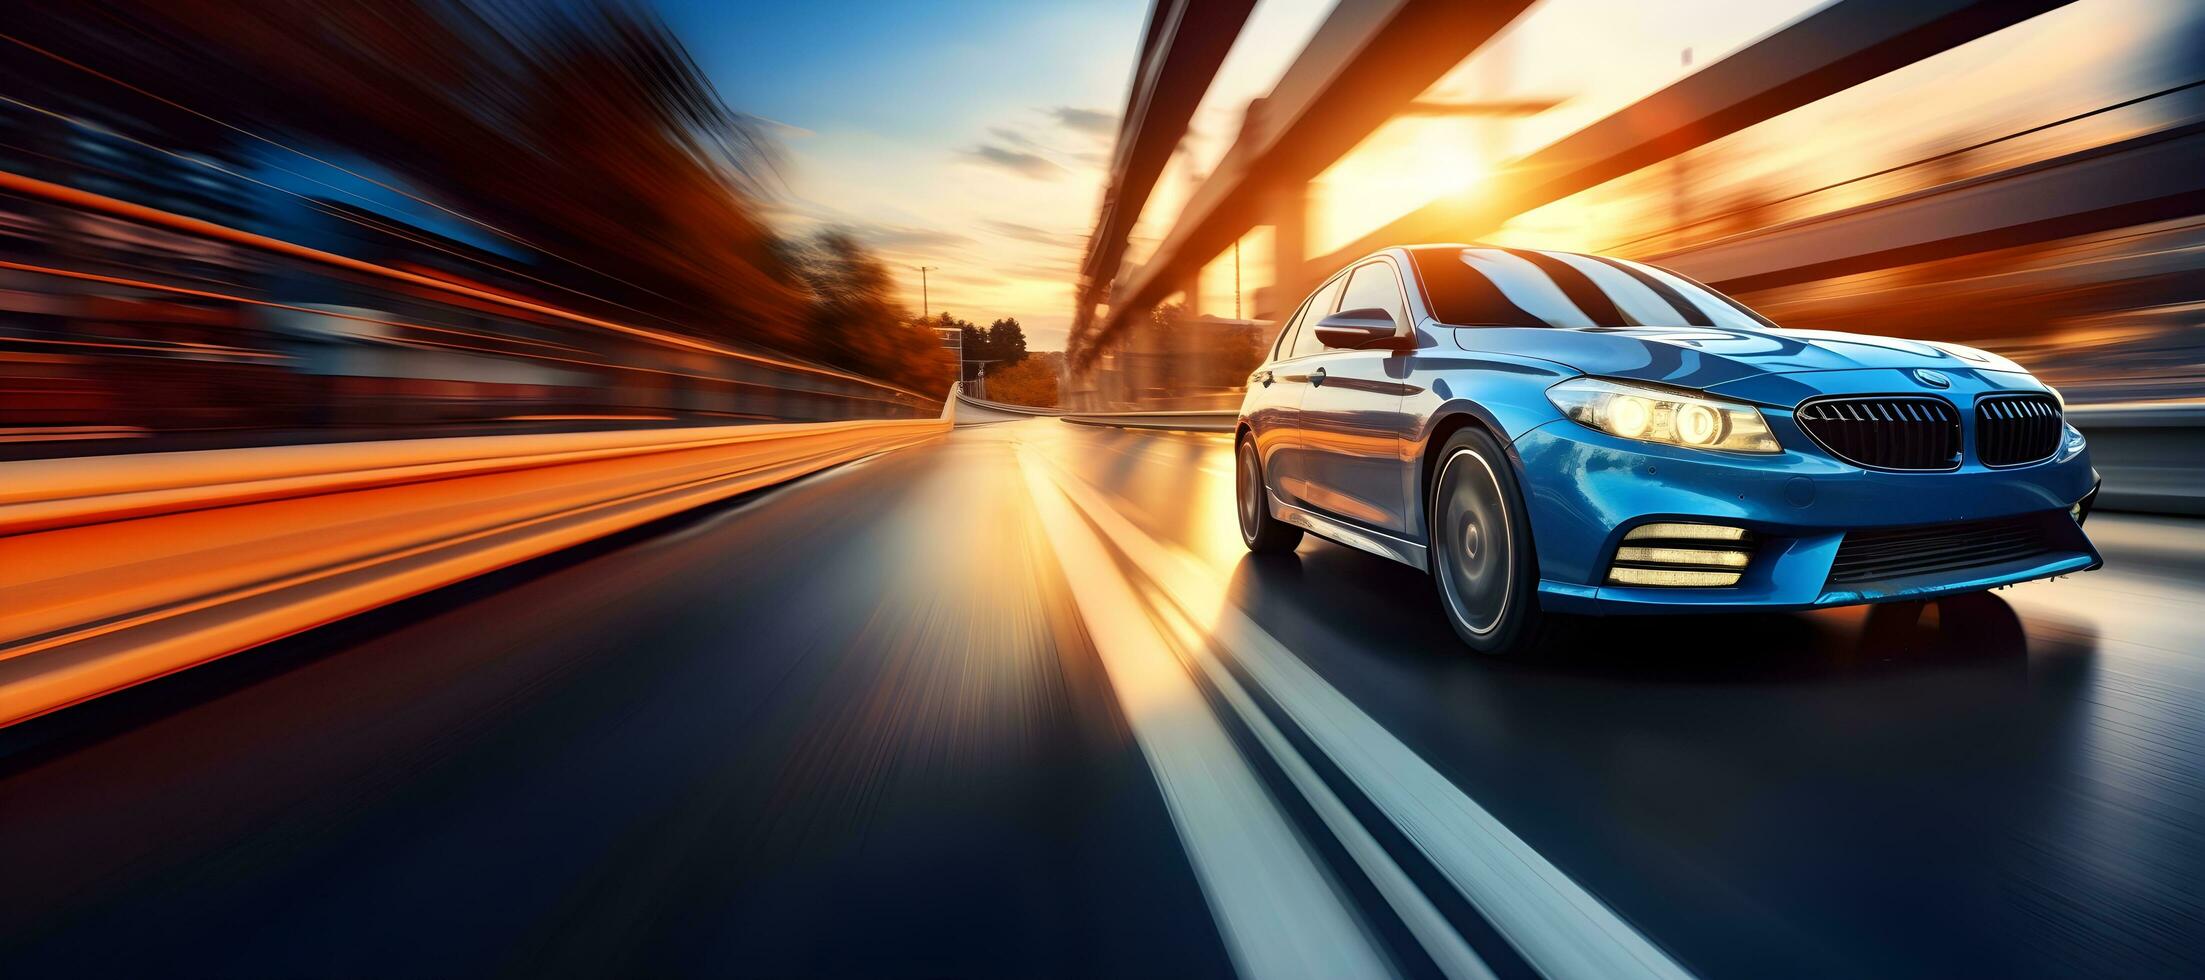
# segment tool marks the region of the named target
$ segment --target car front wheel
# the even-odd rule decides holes
[[[1465,644],[1482,653],[1510,656],[1540,652],[1549,643],[1551,620],[1543,614],[1538,602],[1536,564],[1531,533],[1515,478],[1500,443],[1483,429],[1471,428],[1455,433],[1444,446],[1432,484],[1428,520],[1431,566],[1449,622]]]

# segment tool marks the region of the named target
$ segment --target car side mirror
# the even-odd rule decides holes
[[[1390,312],[1375,307],[1341,311],[1319,320],[1314,331],[1318,339],[1326,348],[1355,349],[1381,348],[1396,350],[1406,349],[1411,339],[1397,336],[1397,326]]]

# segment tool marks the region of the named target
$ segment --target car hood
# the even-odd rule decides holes
[[[1997,355],[1960,346],[1838,332],[1782,329],[1755,330],[1690,326],[1682,327],[1506,328],[1454,328],[1456,344],[1466,350],[1504,353],[1547,359],[1589,374],[1700,389],[1765,375],[1872,368],[2021,371],[2020,367]]]

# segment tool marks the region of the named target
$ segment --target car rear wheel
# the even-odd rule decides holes
[[[1536,565],[1531,532],[1513,472],[1498,441],[1482,429],[1468,428],[1453,435],[1444,446],[1432,484],[1428,520],[1431,566],[1449,622],[1465,644],[1482,653],[1514,657],[1543,651],[1551,640],[1552,619],[1544,615],[1538,603]]]
[[[1304,530],[1277,520],[1271,515],[1266,497],[1260,459],[1252,436],[1243,435],[1236,443],[1236,509],[1242,538],[1249,551],[1260,553],[1282,553],[1294,550],[1302,540]]]

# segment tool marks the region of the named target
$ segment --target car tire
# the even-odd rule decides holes
[[[1280,521],[1272,516],[1266,498],[1260,458],[1251,435],[1244,434],[1236,440],[1235,501],[1237,520],[1243,541],[1249,551],[1261,554],[1274,554],[1292,552],[1303,539],[1303,529]]]
[[[1474,651],[1495,656],[1526,657],[1551,650],[1565,621],[1544,613],[1538,600],[1536,551],[1516,477],[1500,442],[1482,428],[1472,427],[1455,432],[1443,446],[1428,490],[1426,511],[1431,569],[1445,615],[1461,640]]]

